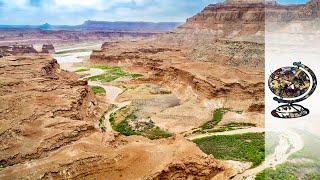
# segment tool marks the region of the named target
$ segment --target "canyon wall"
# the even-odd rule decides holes
[[[225,99],[225,106],[247,110],[263,101],[264,91],[264,52],[265,4],[261,2],[251,1],[226,1],[226,2],[209,5],[203,11],[188,19],[186,23],[182,25],[172,32],[164,33],[142,41],[122,42],[107,42],[101,46],[101,50],[92,51],[91,60],[98,63],[103,63],[134,66],[132,69],[140,69],[146,73],[151,80],[166,84],[173,88],[182,86],[186,88],[191,87],[193,92],[200,97],[207,99]],[[261,113],[263,113],[263,108],[259,108]]]
[[[158,32],[148,31],[126,31],[116,30],[118,31],[112,30],[88,30],[78,31],[56,30],[39,30],[35,29],[31,30],[27,29],[16,29],[12,30],[0,30],[0,45],[26,44],[63,44],[82,43],[96,41],[104,41],[116,39],[134,38],[149,37],[153,35],[158,34]]]
[[[258,2],[245,2],[227,1],[222,3],[212,4],[208,6],[202,11],[194,16],[188,19],[186,23],[181,26],[177,28],[177,33],[185,33],[210,34],[210,40],[219,39],[226,39],[248,41],[259,42],[263,42],[264,29],[265,13],[265,7],[264,3]]]
[[[16,45],[0,46],[0,58],[6,56],[10,56],[29,55],[39,55],[39,54],[43,55],[47,55],[55,52],[54,46],[51,44],[45,44],[42,46],[42,50],[39,52],[35,49],[33,45]]]
[[[0,58],[0,105],[0,138],[1,142],[0,149],[0,179],[103,179],[107,177],[111,179],[171,179],[175,178],[192,179],[205,179],[209,177],[213,179],[227,179],[244,170],[240,168],[222,161],[215,160],[212,156],[207,156],[194,144],[181,136],[175,136],[171,138],[153,141],[137,136],[128,137],[120,136],[116,133],[103,133],[98,127],[99,119],[106,110],[108,106],[105,95],[95,96],[86,81],[79,81],[79,76],[73,73],[61,70],[56,60],[48,57],[34,56],[10,56]]]

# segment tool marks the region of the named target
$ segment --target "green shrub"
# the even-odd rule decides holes
[[[106,92],[104,88],[99,86],[92,86],[92,89],[95,95],[98,94],[105,94]]]
[[[154,125],[154,124],[153,122],[151,127],[149,126],[151,128],[146,128],[140,133],[144,134],[142,135],[152,140],[158,139],[171,137],[172,135],[172,134],[162,130],[158,127]]]
[[[81,72],[85,72],[90,70],[90,68],[81,68],[83,69],[79,69],[73,72],[79,72],[77,73]]]
[[[253,163],[253,166],[257,166],[263,162],[265,157],[265,148],[264,133],[245,133],[247,134],[225,135],[221,135],[206,137],[198,139],[192,141],[197,144],[203,152],[207,154],[211,154],[215,157],[219,159],[231,160],[242,161],[249,161]]]
[[[227,108],[218,108],[220,109],[216,109],[213,113],[213,116],[212,120],[209,121],[202,125],[202,129],[204,130],[207,129],[211,129],[215,127],[222,119],[224,114],[229,111],[231,110]]]
[[[172,134],[162,130],[158,127],[152,121],[146,122],[139,122],[136,114],[137,110],[133,110],[128,107],[123,107],[116,112],[111,114],[109,119],[110,123],[111,124],[113,129],[123,135],[128,136],[135,135],[139,135],[143,136],[152,140],[156,139],[167,138],[172,136]],[[116,120],[116,117],[125,117],[122,119]],[[134,127],[131,127],[130,124],[134,124]]]
[[[268,180],[266,179],[265,170],[264,170],[260,172],[256,175],[255,180]]]
[[[105,114],[103,114],[99,120],[99,128],[103,131],[101,132],[106,132],[107,129],[105,125]]]
[[[0,163],[0,170],[6,168],[7,167],[7,163],[3,160],[1,160]]]
[[[297,179],[292,170],[289,169],[282,165],[279,166],[278,165],[276,170],[275,170],[271,168],[268,168],[261,172],[257,174],[256,178],[254,179],[259,180],[277,180],[275,179],[284,180],[295,180]]]
[[[256,127],[256,124],[250,123],[236,123],[232,122],[234,123],[230,123],[223,126],[230,127]]]
[[[125,71],[124,68],[125,67],[117,66],[97,65],[93,65],[95,66],[90,66],[90,68],[96,68],[105,71],[105,73],[100,75],[92,76],[85,79],[86,80],[96,81],[107,82],[111,82],[117,79],[124,77],[135,78],[141,77],[144,75],[140,74],[131,74]]]
[[[133,130],[132,129],[129,125],[127,120],[126,119],[122,121],[118,124],[114,126],[114,130],[122,134],[123,135],[128,136],[135,135],[139,135],[138,133]]]
[[[144,76],[141,74],[131,74],[129,75],[133,78],[137,78],[142,77]]]

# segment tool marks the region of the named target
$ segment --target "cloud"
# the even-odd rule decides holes
[[[185,21],[185,19],[190,17],[200,11],[210,3],[215,3],[223,0],[0,0],[0,5],[3,4],[1,9],[0,24],[42,24],[47,22],[51,24],[80,24],[86,20],[122,21],[152,21],[156,22],[163,21]],[[3,13],[6,17],[2,16]]]

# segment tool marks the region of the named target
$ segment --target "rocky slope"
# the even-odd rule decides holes
[[[201,12],[190,18],[173,32],[161,34],[143,41],[106,42],[99,51],[94,51],[91,56],[92,62],[127,66],[131,69],[148,75],[144,82],[153,81],[173,88],[180,98],[188,104],[194,95],[198,99],[204,99],[213,103],[206,102],[208,108],[224,107],[246,112],[241,117],[233,112],[228,121],[247,122],[263,126],[264,116],[264,63],[265,51],[264,36],[266,26],[274,30],[282,26],[275,26],[267,20],[273,20],[281,25],[286,24],[279,30],[296,29],[296,22],[312,18],[317,11],[318,1],[312,1],[304,5],[292,5],[286,6],[273,2],[266,3],[262,1],[250,0],[229,1],[210,5]],[[180,126],[196,125],[186,117],[182,118],[166,115],[172,119],[179,119]],[[197,100],[191,102],[194,106],[202,107],[201,103]],[[185,114],[188,114],[186,110],[178,109]],[[191,113],[193,107],[187,106]],[[162,118],[167,124],[173,125]],[[203,123],[201,119],[197,122]],[[179,126],[176,122],[175,126]]]
[[[181,105],[171,110],[170,112],[162,113],[161,117],[152,120],[165,129],[191,129],[197,127],[206,122],[209,118],[203,118],[199,119],[193,116],[200,117],[199,112],[202,107],[206,109],[207,116],[210,116],[212,109],[225,107],[240,111],[245,111],[247,115],[243,118],[243,122],[248,122],[263,126],[264,117],[263,119],[264,109],[260,108],[256,111],[248,110],[257,103],[263,102],[264,92],[264,73],[254,68],[241,68],[226,64],[228,58],[225,58],[218,63],[195,61],[190,59],[186,50],[176,46],[153,44],[141,41],[137,42],[126,42],[109,43],[105,43],[101,50],[92,52],[91,61],[98,64],[104,64],[126,66],[132,71],[145,74],[145,77],[135,81],[135,83],[146,83],[150,82],[164,85],[170,87],[178,96],[181,101]],[[166,126],[161,126],[165,122]],[[176,130],[171,131],[176,133]]]
[[[153,141],[140,137],[123,137],[113,133],[102,133],[96,126],[102,114],[106,109],[105,97],[95,96],[86,81],[78,81],[78,76],[72,73],[61,70],[56,60],[46,57],[22,57],[10,56],[1,58],[0,73],[1,88],[0,93],[0,138],[1,142],[0,149],[0,179],[94,179],[98,178],[125,179],[164,179],[188,178],[205,179],[209,177],[213,179],[227,179],[239,172],[241,168],[232,166],[224,162],[218,161],[206,155],[192,143],[181,137],[174,137],[169,139]]]
[[[264,41],[265,19],[265,4],[260,1],[225,1],[225,2],[209,5],[204,10],[187,20],[186,23],[177,28],[174,32],[158,35],[154,42],[170,44],[181,47],[188,50],[186,54],[191,60],[196,61],[208,62],[226,65],[230,65],[234,67],[251,67],[259,69],[262,71],[264,67]]]
[[[40,52],[45,53],[49,53],[47,54],[51,53],[54,53],[55,51],[55,49],[53,45],[51,44],[44,44],[42,47],[42,51]]]
[[[94,62],[126,65],[133,66],[133,69],[140,69],[148,73],[150,78],[166,84],[176,89],[191,88],[193,93],[202,98],[213,100],[214,99],[222,100],[224,106],[230,106],[230,108],[239,108],[246,111],[258,101],[263,100],[264,92],[264,75],[263,71],[264,63],[264,45],[263,41],[264,31],[264,3],[255,1],[226,1],[226,2],[209,5],[201,12],[188,20],[174,32],[162,34],[150,39],[143,41],[105,43],[100,50],[92,53],[91,58]]]
[[[233,1],[229,0],[222,3],[212,4],[206,7],[203,11],[192,17],[188,19],[186,23],[181,26],[177,29],[178,33],[198,33],[210,34],[212,39],[222,39],[220,38],[236,40],[235,39],[243,40],[247,40],[263,42],[264,27],[265,15],[264,11],[265,5],[260,1]]]
[[[86,86],[87,82],[75,80],[79,77],[74,75],[60,70],[59,66],[55,60],[44,57],[33,58],[29,57],[16,57],[6,57],[1,59],[1,88],[0,92],[1,100],[1,123],[1,152],[0,159],[8,165],[12,165],[44,156],[50,151],[66,145],[87,135],[94,130],[93,120],[99,115],[97,107],[97,102],[89,86]]]
[[[229,97],[233,94],[236,95],[237,90],[239,96],[248,98],[251,96],[263,96],[263,72],[255,71],[255,69],[246,68],[247,72],[235,67],[224,66],[227,60],[227,58],[216,64],[203,62],[195,62],[189,59],[186,55],[184,51],[178,48],[163,46],[156,47],[152,45],[141,42],[119,42],[117,43],[106,43],[102,45],[102,50],[93,52],[90,60],[101,63],[132,65],[135,69],[141,68],[150,73],[151,79],[157,79],[169,83],[181,83],[192,87],[196,93],[207,98],[212,98]]]

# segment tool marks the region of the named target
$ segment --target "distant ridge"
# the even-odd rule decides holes
[[[46,23],[42,25],[0,25],[0,29],[31,29],[52,30],[126,30],[130,31],[134,30],[149,31],[170,31],[175,29],[183,23],[181,22],[153,22],[131,21],[113,21],[115,22],[107,21],[97,21],[89,20],[82,23],[84,24],[71,26],[65,25],[51,25],[47,23]]]

